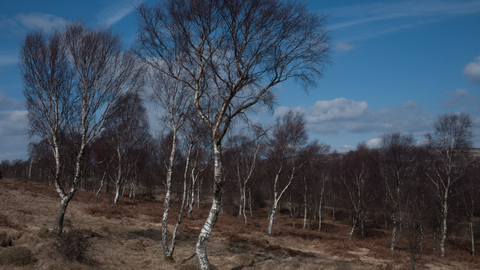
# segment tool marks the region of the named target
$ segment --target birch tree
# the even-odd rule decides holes
[[[253,179],[258,157],[263,147],[263,140],[266,133],[262,128],[257,128],[256,132],[252,132],[251,136],[238,134],[228,138],[227,144],[231,153],[231,160],[229,168],[233,175],[237,183],[239,190],[239,212],[238,214],[244,218],[245,225],[247,225],[247,218],[245,209],[246,207],[246,193],[248,189],[248,185],[250,185]]]
[[[187,84],[184,83],[185,79],[184,71],[180,68],[176,67],[170,67],[175,70],[171,77],[162,71],[165,65],[164,61],[158,60],[157,61],[144,59],[144,62],[148,65],[150,73],[152,74],[150,83],[152,91],[150,97],[159,107],[163,111],[162,122],[166,123],[171,131],[171,144],[169,156],[165,166],[167,172],[165,182],[166,191],[163,208],[162,225],[162,246],[165,260],[173,260],[173,254],[175,247],[175,241],[176,233],[182,219],[183,208],[186,198],[186,174],[184,177],[184,189],[182,201],[182,205],[178,219],[172,235],[171,245],[168,248],[167,230],[167,226],[170,210],[170,202],[172,191],[172,177],[175,155],[177,150],[179,130],[182,128],[189,114],[189,109],[192,105],[191,93],[187,91]],[[187,154],[186,170],[188,170],[188,165],[190,158],[190,150]]]
[[[326,156],[330,151],[330,146],[319,142],[316,140],[308,144],[306,154],[302,158],[306,160],[306,163],[302,170],[303,178],[303,188],[304,186],[303,195],[304,215],[303,230],[306,229],[308,212],[310,212],[310,219],[312,214],[312,203],[315,202],[318,206],[318,223],[319,227],[317,231],[321,231],[322,217],[322,207],[327,183],[332,177],[332,171],[327,164],[329,164]],[[308,229],[310,230],[310,222],[308,222]],[[307,210],[310,206],[310,211]],[[317,198],[314,201],[313,198]],[[314,206],[314,212],[316,207]]]
[[[401,214],[402,204],[404,201],[404,196],[406,191],[408,178],[413,176],[412,175],[414,156],[414,147],[415,141],[412,135],[405,135],[395,131],[394,133],[384,134],[381,143],[382,159],[383,163],[381,167],[381,170],[388,198],[391,203],[391,210],[390,210],[392,222],[392,234],[390,248],[393,251],[397,241],[397,229],[401,221]]]
[[[274,86],[288,79],[294,79],[305,87],[314,85],[317,79],[322,77],[324,70],[329,61],[329,37],[325,27],[325,17],[309,11],[305,5],[296,2],[240,0],[165,0],[152,7],[142,4],[137,9],[139,32],[137,42],[137,54],[144,59],[162,59],[165,63],[164,73],[179,80],[185,80],[193,96],[193,102],[198,114],[209,128],[214,156],[214,184],[211,210],[201,230],[196,247],[197,260],[201,269],[211,269],[206,252],[206,246],[212,230],[216,222],[220,208],[223,181],[222,170],[222,142],[231,124],[237,117],[253,111],[258,105],[271,106],[274,99]],[[176,68],[180,68],[188,75],[188,79],[176,77]]]
[[[369,150],[365,142],[357,145],[356,151],[350,151],[343,159],[343,171],[340,176],[346,189],[349,201],[352,208],[353,221],[352,228],[349,235],[349,239],[352,239],[354,231],[358,223],[361,239],[364,239],[365,235],[364,230],[364,219],[368,195],[366,191],[367,184],[371,181],[374,174],[375,166],[375,160],[378,153],[373,150]]]
[[[53,232],[58,235],[62,233],[64,217],[68,204],[75,194],[82,178],[88,168],[85,164],[85,155],[88,147],[92,141],[102,129],[115,110],[114,105],[115,101],[122,92],[137,90],[141,86],[140,73],[134,57],[123,50],[120,37],[109,29],[91,29],[79,22],[74,22],[66,25],[66,29],[62,31],[58,30],[48,34],[38,31],[28,33],[22,42],[22,47],[20,53],[20,67],[28,113],[30,135],[48,140],[55,161],[54,178],[55,187],[61,201],[55,222]],[[62,132],[69,134],[74,139],[75,155],[74,173],[70,181],[70,191],[66,191],[60,181],[62,169],[60,146],[60,136]]]
[[[449,201],[454,187],[464,174],[466,166],[468,162],[468,149],[472,147],[473,143],[472,138],[472,121],[469,115],[456,113],[451,113],[442,115],[433,123],[434,133],[426,133],[427,147],[431,154],[430,165],[430,171],[426,171],[427,176],[431,181],[434,187],[434,191],[441,209],[441,228],[442,238],[440,244],[440,256],[445,257],[445,244],[447,237],[447,220],[449,212]]]
[[[268,228],[267,232],[270,236],[272,232],[273,223],[278,211],[279,203],[286,190],[290,187],[294,178],[298,172],[307,161],[299,158],[302,148],[307,143],[308,137],[306,130],[306,121],[302,113],[289,110],[282,117],[277,117],[272,130],[272,135],[268,142],[267,157],[272,162],[273,176],[273,198],[268,220]]]
[[[115,176],[114,182],[115,184],[115,193],[114,204],[117,204],[121,193],[130,176],[132,171],[136,165],[137,158],[134,154],[136,149],[138,149],[142,146],[144,141],[148,139],[149,125],[146,113],[146,109],[143,106],[139,93],[127,93],[119,97],[114,105],[117,109],[113,114],[110,120],[105,127],[105,136],[109,137],[112,141],[114,151],[113,155],[116,161]]]

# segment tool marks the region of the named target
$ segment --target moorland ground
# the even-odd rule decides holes
[[[200,210],[194,210],[192,221],[184,218],[179,230],[173,263],[163,260],[161,244],[161,218],[163,211],[160,192],[155,200],[131,200],[123,197],[117,205],[112,204],[113,195],[96,195],[93,191],[79,190],[68,206],[65,223],[65,231],[76,231],[90,246],[84,262],[71,261],[61,257],[53,246],[58,240],[50,234],[59,204],[59,198],[53,186],[46,184],[14,179],[1,179],[0,184],[0,240],[5,247],[0,247],[0,269],[196,269],[195,244],[200,230],[208,214],[210,198],[206,198]],[[302,224],[297,223],[295,229],[288,214],[280,214],[271,236],[266,234],[268,208],[256,210],[246,226],[242,216],[220,215],[209,241],[207,251],[211,264],[218,269],[366,269],[410,269],[410,256],[407,240],[401,238],[395,251],[389,251],[390,233],[386,228],[374,228],[367,226],[366,239],[347,240],[350,226],[339,221],[332,222],[327,209],[321,233],[312,223],[312,230],[302,231]],[[433,253],[431,237],[426,235],[424,252],[417,265],[417,269],[480,269],[480,264],[469,254],[467,237],[458,239],[455,244],[450,241],[446,247],[446,258],[440,258],[438,251]],[[172,227],[178,215],[178,208],[173,207],[171,214]],[[4,259],[18,251],[17,259]]]

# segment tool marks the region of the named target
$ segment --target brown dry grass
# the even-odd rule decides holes
[[[177,246],[174,254],[175,262],[166,262],[163,258],[161,244],[161,220],[163,209],[160,195],[156,201],[132,201],[122,197],[118,205],[112,205],[112,195],[100,195],[96,197],[93,192],[78,191],[67,210],[65,222],[67,230],[75,230],[83,235],[92,246],[89,255],[95,264],[87,265],[57,257],[49,256],[48,251],[55,240],[49,232],[54,221],[59,200],[53,186],[20,180],[2,179],[0,183],[0,237],[7,240],[6,246],[21,247],[21,251],[26,254],[31,250],[32,260],[24,260],[29,265],[0,265],[1,269],[196,269],[195,246],[197,236],[208,214],[208,202],[202,210],[194,210],[192,220],[184,219],[177,237]],[[347,236],[350,229],[348,225],[328,220],[323,223],[321,232],[315,231],[319,228],[313,224],[311,231],[303,231],[300,223],[293,229],[291,220],[282,214],[275,223],[273,236],[266,235],[267,221],[267,209],[261,209],[254,212],[254,217],[248,219],[248,224],[244,225],[243,217],[219,216],[208,245],[208,253],[211,264],[217,269],[296,269],[409,269],[410,263],[406,240],[401,239],[397,250],[391,252],[388,247],[390,235],[388,231],[368,228],[366,240],[355,239],[348,241]],[[431,238],[426,236],[425,254],[419,262],[418,269],[479,269],[475,260],[466,250],[469,242],[463,238],[458,241],[457,247],[449,244],[446,251],[448,258],[440,259],[437,254],[431,251]],[[170,221],[173,226],[178,214],[178,208],[173,207]],[[7,250],[13,253],[12,247],[0,247],[0,251]]]

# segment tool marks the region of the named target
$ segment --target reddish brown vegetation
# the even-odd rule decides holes
[[[353,240],[347,240],[350,226],[339,222],[331,222],[327,212],[321,233],[317,231],[318,225],[312,223],[311,230],[302,231],[301,226],[292,227],[292,220],[287,215],[279,215],[274,227],[272,236],[266,235],[267,223],[267,209],[258,209],[247,225],[243,225],[243,217],[235,216],[219,216],[210,244],[209,253],[215,266],[219,269],[274,269],[280,266],[284,269],[317,269],[320,265],[326,269],[408,269],[410,264],[407,240],[401,237],[397,250],[389,251],[390,234],[388,230],[377,229],[367,226],[365,239],[361,241],[358,234]],[[160,244],[160,226],[162,207],[161,201],[133,201],[123,197],[117,206],[112,203],[113,195],[96,195],[92,192],[81,191],[73,198],[72,213],[66,215],[74,229],[92,244],[94,251],[92,259],[99,262],[93,266],[82,266],[105,269],[127,269],[137,266],[146,269],[185,269],[195,264],[194,251],[195,241],[208,213],[206,200],[204,209],[194,211],[192,220],[185,220],[180,227],[177,250],[174,255],[176,263],[168,265],[163,262]],[[55,238],[49,237],[40,239],[36,237],[42,222],[33,220],[39,216],[39,210],[32,203],[37,199],[45,203],[42,208],[56,209],[56,195],[52,186],[39,183],[5,179],[0,181],[0,200],[7,202],[11,193],[22,197],[24,205],[15,205],[16,209],[0,209],[0,229],[10,230],[9,235],[16,231],[16,237],[10,239],[13,246],[22,245],[32,250],[33,256],[38,260],[33,267],[44,269],[63,269],[65,264],[71,267],[77,262],[67,262],[55,257],[54,262],[48,262],[48,256],[43,257],[42,249],[37,247],[40,241],[52,242]],[[476,260],[468,253],[468,239],[459,238],[455,247],[453,237],[447,246],[448,256],[442,260],[432,249],[433,243],[430,235],[425,235],[424,254],[417,265],[419,269],[477,269]],[[53,224],[54,215],[45,219],[45,225],[50,229]],[[171,213],[178,213],[178,205],[174,205]],[[126,256],[133,256],[129,260]],[[171,224],[175,222],[172,217]]]

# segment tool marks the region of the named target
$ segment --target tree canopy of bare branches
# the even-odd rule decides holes
[[[87,169],[84,165],[84,156],[88,146],[100,131],[115,110],[114,103],[121,93],[136,90],[141,86],[140,71],[133,56],[123,50],[119,35],[115,34],[109,29],[88,29],[83,22],[73,22],[67,24],[65,30],[56,30],[49,34],[38,31],[30,32],[23,40],[20,55],[20,68],[24,88],[23,92],[27,102],[29,129],[31,135],[48,141],[55,160],[54,178],[56,189],[61,199],[61,203],[54,228],[55,234],[60,234],[63,229],[63,219],[68,204],[78,188],[78,184]],[[71,187],[70,191],[66,192],[60,182],[62,164],[59,150],[63,135],[74,139],[75,155],[75,170],[70,183]]]
[[[473,143],[472,138],[472,121],[469,115],[454,113],[441,115],[433,124],[434,132],[426,134],[427,143],[427,147],[432,154],[429,166],[431,170],[426,172],[428,177],[434,185],[435,194],[441,207],[442,233],[442,238],[440,246],[441,257],[445,257],[445,243],[447,236],[447,219],[449,211],[449,200],[452,188],[463,175],[468,161],[467,157],[468,153],[467,150],[472,147]]]

